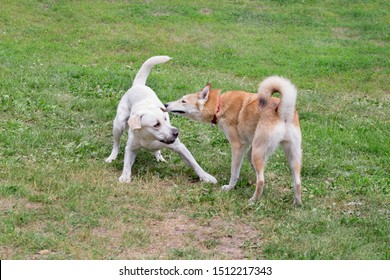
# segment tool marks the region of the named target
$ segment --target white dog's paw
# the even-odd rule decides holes
[[[154,154],[158,162],[166,162],[166,161],[161,154],[161,152],[159,151],[155,152]]]
[[[122,174],[119,178],[119,182],[122,183],[130,183],[131,181],[131,175],[129,174]]]
[[[223,187],[222,185],[222,190],[225,191],[229,191],[233,189],[234,187],[235,186],[225,185]]]
[[[215,184],[217,183],[217,179],[211,175],[206,173],[201,176],[200,177],[201,180],[207,183],[211,183]]]

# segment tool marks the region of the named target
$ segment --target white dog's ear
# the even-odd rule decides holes
[[[133,130],[140,129],[141,127],[141,119],[142,115],[135,115],[131,116],[128,120],[128,124],[131,130]]]
[[[205,101],[209,100],[208,99],[209,94],[211,90],[211,85],[212,84],[208,83],[205,88],[201,91],[199,92],[198,97],[199,99],[203,99]]]

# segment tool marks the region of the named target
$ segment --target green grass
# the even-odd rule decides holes
[[[0,259],[329,259],[390,259],[389,243],[390,221],[390,100],[389,96],[390,64],[390,5],[388,1],[252,1],[248,0],[220,1],[15,1],[4,0],[1,5],[0,31]],[[157,163],[149,152],[140,152],[133,169],[132,184],[126,185],[116,183],[122,169],[124,142],[119,159],[111,165],[103,162],[110,152],[112,143],[111,128],[117,104],[143,62],[151,56],[165,54],[175,59],[153,69],[148,82],[164,103],[201,88],[207,81],[224,90],[239,89],[255,92],[259,82],[267,76],[276,74],[288,77],[299,89],[297,108],[300,114],[303,137],[304,162],[302,171],[304,207],[294,210],[291,175],[282,152],[278,151],[271,157],[266,170],[266,189],[260,201],[251,207],[247,202],[254,190],[255,175],[248,163],[244,164],[238,185],[232,192],[222,192],[219,187],[228,182],[230,174],[230,147],[222,131],[172,115],[172,123],[180,129],[180,137],[203,167],[218,179],[218,185],[200,183],[193,171],[172,152],[162,151],[167,163]]]

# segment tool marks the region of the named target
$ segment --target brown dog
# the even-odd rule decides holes
[[[199,92],[186,95],[180,99],[166,104],[167,111],[184,116],[199,122],[217,124],[223,130],[231,145],[232,152],[231,177],[228,185],[224,185],[222,189],[227,191],[234,188],[238,179],[245,152],[250,146],[248,157],[256,173],[256,189],[249,203],[255,203],[263,192],[264,184],[264,171],[267,159],[281,143],[293,174],[295,198],[294,203],[297,207],[301,202],[301,183],[300,176],[302,155],[301,146],[301,134],[298,115],[295,109],[297,90],[288,79],[276,76],[266,78],[259,86],[257,95],[242,91],[230,91],[220,95],[221,90],[211,90],[211,83]],[[281,99],[272,97],[275,92],[281,93]]]

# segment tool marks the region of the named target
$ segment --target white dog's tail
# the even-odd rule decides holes
[[[281,100],[279,105],[277,109],[279,116],[286,121],[291,122],[293,118],[295,110],[295,106],[297,95],[297,90],[293,84],[287,79],[282,77],[276,76],[271,76],[262,81],[259,86],[258,91],[259,97],[259,101],[261,106],[265,106],[269,101],[271,97],[275,92],[279,92],[281,95]]]
[[[146,83],[147,78],[150,72],[154,65],[164,63],[170,60],[171,58],[167,56],[154,56],[145,61],[138,72],[133,82],[133,86],[136,85],[145,85]]]

